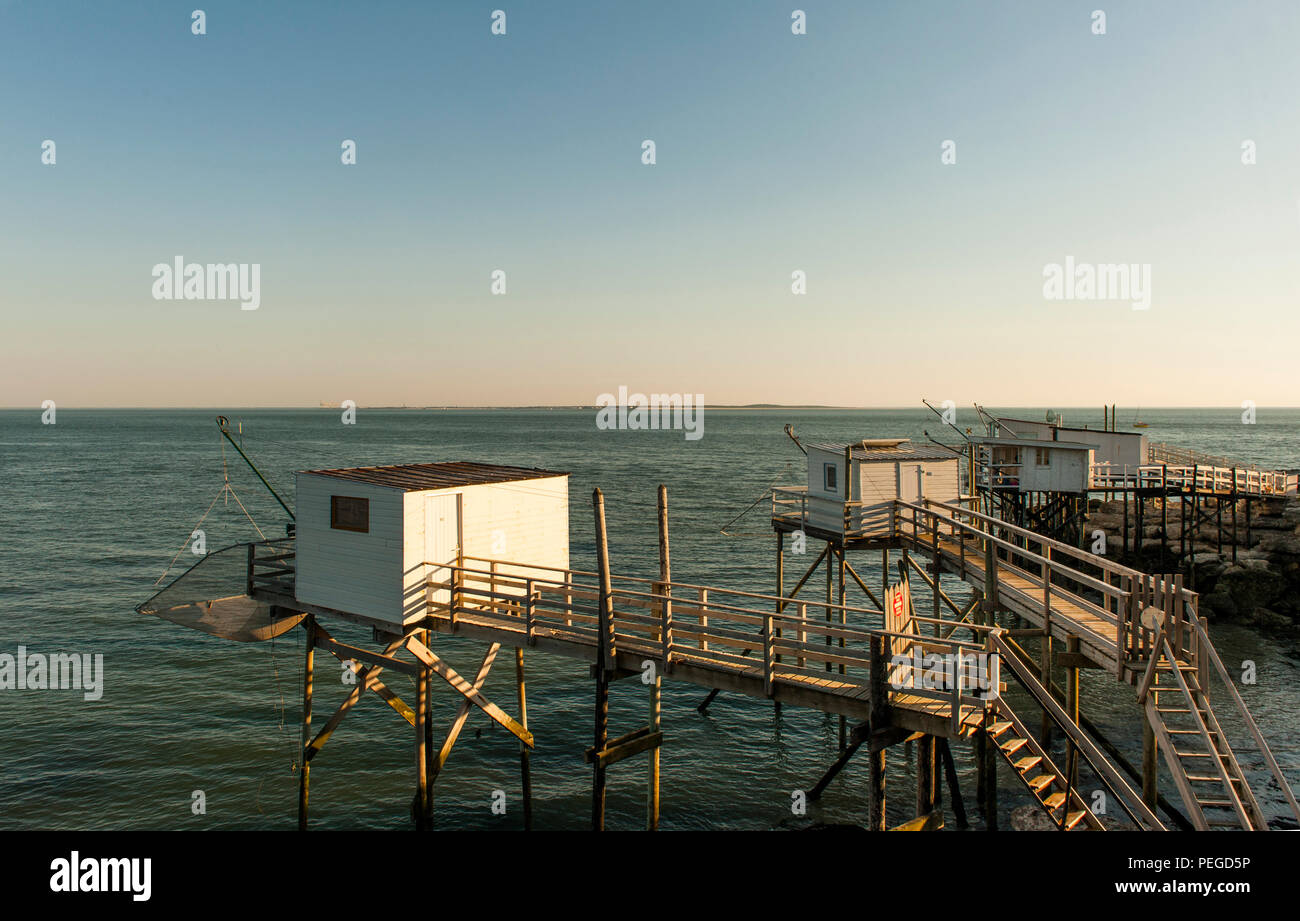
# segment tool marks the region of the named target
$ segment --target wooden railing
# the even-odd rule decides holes
[[[1251,468],[1192,465],[1149,464],[1142,465],[1093,464],[1091,468],[1090,488],[1097,491],[1131,488],[1190,491],[1225,494],[1270,495],[1296,494],[1297,490],[1297,475],[1279,471],[1263,471]]]
[[[287,589],[292,596],[296,573],[296,545],[293,537],[251,543],[247,544],[247,573],[246,592],[251,595],[256,588],[270,588]]]
[[[1098,746],[1070,717],[1052,695],[1005,641],[1002,630],[990,634],[990,644],[1007,662],[1011,672],[1034,699],[1047,715],[1053,725],[1066,736],[1069,750],[1078,752],[1091,767],[1099,779],[1107,786],[1122,808],[1139,827],[1149,830],[1166,830],[1165,826],[1103,753]]]
[[[669,673],[679,664],[747,673],[760,668],[765,691],[770,697],[775,682],[803,678],[831,681],[841,694],[871,687],[873,668],[891,680],[892,692],[953,703],[957,709],[973,706],[996,697],[999,679],[995,660],[990,673],[986,663],[988,627],[964,623],[958,627],[974,639],[932,639],[904,633],[908,650],[877,665],[872,652],[872,638],[897,636],[885,629],[885,613],[877,608],[808,601],[717,587],[613,575],[607,606],[611,623],[605,624],[597,573],[468,558],[463,566],[441,567],[442,581],[430,580],[430,588],[450,590],[450,602],[429,605],[431,615],[455,625],[471,615],[477,623],[523,633],[525,643],[534,644],[539,637],[598,647],[603,634],[612,638],[613,655],[628,652],[657,661]],[[913,651],[963,663],[956,680],[932,689],[909,673]],[[916,616],[915,623],[954,623]]]

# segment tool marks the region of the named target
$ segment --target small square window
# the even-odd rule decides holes
[[[331,496],[330,521],[331,528],[364,533],[369,533],[369,498],[342,496]]]
[[[1035,465],[1040,466],[1049,466],[1049,450],[1045,448],[1035,448]]]
[[[824,464],[824,486],[826,491],[837,491],[837,465],[833,464]]]

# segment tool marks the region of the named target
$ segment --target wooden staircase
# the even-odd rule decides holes
[[[1004,760],[1008,763],[1039,805],[1055,825],[1062,830],[1085,830],[1104,831],[1105,827],[1066,778],[1066,773],[1058,767],[1004,700],[999,699],[990,710],[990,716],[986,719],[970,718],[962,727],[962,735],[973,738],[983,731]]]
[[[1159,747],[1196,829],[1237,828],[1248,830],[1268,830],[1267,822],[1200,683],[1199,668],[1175,657],[1167,639],[1160,647],[1143,704],[1147,718],[1156,734]]]

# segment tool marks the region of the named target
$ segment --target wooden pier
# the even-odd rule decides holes
[[[847,726],[840,757],[813,788],[814,798],[859,749],[871,758],[868,825],[884,829],[885,752],[900,741],[918,740],[936,783],[946,745],[963,741],[975,743],[986,826],[996,827],[996,764],[1001,760],[1059,828],[1105,828],[1078,789],[1080,758],[1133,826],[1267,828],[1263,813],[1208,700],[1210,679],[1227,677],[1196,611],[1197,598],[1177,580],[1149,576],[955,503],[898,501],[883,534],[878,516],[862,525],[874,532],[823,536],[827,544],[792,591],[769,594],[673,581],[668,554],[666,494],[661,494],[661,574],[659,579],[616,574],[608,557],[600,491],[592,499],[599,561],[594,572],[463,557],[429,585],[428,615],[401,631],[346,612],[302,604],[294,597],[292,540],[249,546],[251,596],[276,608],[306,613],[307,645],[303,767],[319,754],[330,734],[366,690],[377,692],[413,729],[417,740],[419,825],[432,824],[430,787],[447,758],[471,708],[481,711],[519,739],[525,778],[531,744],[523,695],[523,655],[532,650],[582,661],[594,683],[596,734],[584,756],[593,768],[593,828],[603,828],[606,769],[628,757],[651,752],[646,826],[658,822],[657,750],[665,743],[657,705],[663,680],[775,702],[840,715]],[[1087,729],[1079,692],[1081,670],[1102,671],[1134,688],[1151,737],[1140,774]],[[311,709],[312,654],[325,649],[358,671],[358,687],[314,736]],[[650,719],[643,728],[611,740],[607,728],[610,683],[650,674]],[[901,551],[900,578],[874,591],[855,572],[844,552],[872,548]],[[427,681],[436,676],[464,697],[460,710],[440,745],[431,736]],[[517,705],[499,704],[481,690],[502,648],[515,650]],[[433,649],[440,634],[482,641],[486,653],[475,671],[462,674]],[[1239,711],[1298,819],[1300,807],[1230,679],[1225,703]],[[322,624],[333,617],[371,626],[383,648],[376,652],[336,641]],[[420,694],[408,707],[378,679],[385,668],[415,676]],[[1036,728],[1000,694],[1009,680],[1025,689],[1042,715]],[[1164,755],[1184,810],[1181,814],[1156,790],[1156,752]],[[933,575],[957,576],[975,589],[975,601],[960,608]],[[803,522],[778,502],[772,520],[779,544]],[[928,686],[916,664],[928,655],[948,669],[939,687]],[[825,600],[798,596],[823,563],[829,573]],[[912,608],[910,577],[930,589],[930,617]],[[845,573],[856,580],[873,605],[843,604]],[[933,796],[918,796],[917,828],[934,827]],[[1048,745],[1054,733],[1067,741],[1067,758],[1054,760]],[[1062,693],[1051,680],[1052,665],[1067,668],[1069,688]],[[954,773],[949,779],[954,809],[965,811]],[[304,768],[300,810],[306,828],[308,773]],[[839,600],[831,600],[829,577],[839,571]],[[997,625],[995,611],[1016,619],[1016,628]],[[1035,639],[1037,657],[1020,644]],[[1176,721],[1194,714],[1191,729]]]

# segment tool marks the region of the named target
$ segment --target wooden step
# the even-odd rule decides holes
[[[1078,810],[1068,814],[1066,819],[1065,826],[1068,829],[1073,829],[1083,820],[1087,813],[1087,810]]]
[[[1056,780],[1056,775],[1048,773],[1044,773],[1026,781],[1031,791],[1037,794],[1050,785]]]
[[[1050,810],[1054,811],[1066,802],[1066,794],[1058,790],[1046,798],[1041,802]]]
[[[1043,760],[1043,756],[1039,755],[1031,755],[1017,760],[1013,765],[1017,771],[1023,775],[1037,766]]]
[[[988,730],[988,734],[996,738],[1004,733],[1014,725],[1008,721],[998,721],[991,724]]]
[[[1023,738],[1014,738],[1001,744],[1000,748],[1005,755],[1009,757],[1018,751],[1023,747],[1028,744],[1028,740]]]

